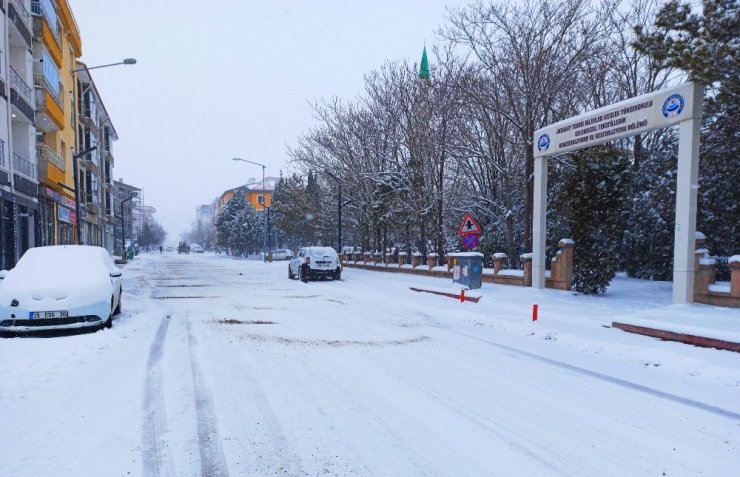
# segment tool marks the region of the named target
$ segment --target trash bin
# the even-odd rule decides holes
[[[453,282],[471,289],[481,288],[483,265],[483,254],[479,252],[460,252],[447,254],[452,261]]]

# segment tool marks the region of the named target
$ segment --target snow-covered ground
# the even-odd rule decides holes
[[[0,476],[383,475],[645,475],[656,476],[736,475],[740,464],[740,354],[657,340],[608,328],[612,321],[645,324],[740,342],[740,310],[698,305],[670,305],[670,285],[617,277],[606,296],[578,296],[565,292],[483,284],[479,304],[410,291],[409,287],[440,289],[449,286],[449,280],[346,268],[341,282],[302,282],[287,280],[287,262],[264,263],[211,255],[144,254],[125,267],[123,309],[112,329],[78,336],[0,340],[0,424]],[[531,322],[532,304],[539,305],[539,321]]]

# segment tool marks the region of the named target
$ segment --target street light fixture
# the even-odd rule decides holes
[[[71,71],[74,73],[94,69],[102,68],[119,65],[132,65],[137,63],[137,60],[134,58],[125,58],[120,62],[90,67],[85,66],[85,67],[74,69]]]
[[[244,162],[260,166],[262,169],[262,202],[259,202],[261,206],[266,209],[267,219],[267,224],[263,248],[264,252],[264,260],[267,261],[268,253],[269,238],[270,228],[270,208],[266,204],[265,174],[265,170],[266,166],[263,164],[248,160],[235,157],[231,160]]]

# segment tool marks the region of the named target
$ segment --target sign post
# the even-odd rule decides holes
[[[698,182],[699,130],[702,114],[703,87],[692,83],[686,83],[677,87],[646,94],[570,118],[548,126],[535,132],[534,137],[535,177],[533,231],[533,287],[545,288],[545,247],[547,180],[547,159],[551,156],[580,149],[678,124],[679,130],[678,173],[677,177],[673,285],[673,304],[691,303],[693,299],[694,244]]]
[[[458,233],[462,238],[463,245],[466,249],[471,250],[478,246],[479,242],[478,236],[482,231],[482,230],[477,222],[473,217],[471,213],[467,213],[462,222],[458,231]]]

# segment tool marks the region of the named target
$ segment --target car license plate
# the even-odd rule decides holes
[[[68,311],[45,311],[43,312],[29,312],[29,319],[33,320],[34,319],[61,318],[68,318]]]

